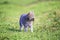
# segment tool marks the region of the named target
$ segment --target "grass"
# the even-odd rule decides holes
[[[60,18],[59,20],[60,16],[60,1],[48,1],[44,2],[32,3],[33,2],[37,1],[36,0],[32,0],[34,1],[31,0],[27,1],[28,0],[25,1],[21,0],[15,1],[17,0],[7,0],[7,4],[6,1],[2,0],[3,1],[0,0],[0,40],[60,40],[60,20],[59,22]],[[20,32],[19,29],[20,28],[19,25],[19,21],[20,15],[24,13],[28,13],[30,10],[34,10],[35,14],[35,18],[36,16],[34,23],[34,31],[32,34],[29,29],[28,32],[23,32],[25,31]],[[56,15],[54,14],[56,11]],[[57,19],[57,21],[54,20]],[[32,4],[30,4],[31,2]],[[4,2],[5,2],[5,3],[4,4]],[[28,6],[28,4],[29,4],[29,5]],[[57,24],[54,24],[55,23]]]

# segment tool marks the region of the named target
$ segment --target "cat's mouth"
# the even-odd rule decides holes
[[[34,18],[33,18],[31,19],[30,20],[30,21],[34,21]]]

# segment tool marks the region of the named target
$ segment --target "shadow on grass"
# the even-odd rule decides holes
[[[20,32],[20,30],[12,28],[8,28],[9,31],[18,32]]]

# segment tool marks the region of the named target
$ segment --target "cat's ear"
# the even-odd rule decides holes
[[[30,15],[30,11],[29,13],[26,15]]]
[[[34,15],[34,11],[30,11],[28,14],[28,16],[30,16]]]

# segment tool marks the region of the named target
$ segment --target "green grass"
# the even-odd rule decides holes
[[[60,21],[59,20],[60,20],[60,1],[45,1],[45,2],[32,3],[33,2],[37,1],[37,0],[34,0],[32,1],[32,0],[27,1],[29,0],[23,1],[23,0],[7,0],[8,3],[4,3],[5,2],[5,0],[2,0],[2,1],[0,0],[0,40],[60,40]],[[25,32],[23,31],[21,32],[19,30],[20,27],[19,27],[19,19],[21,14],[23,14],[23,13],[28,13],[30,10],[34,10],[35,13],[35,21],[34,21],[34,32],[32,33],[30,32],[30,29],[28,30],[28,32]],[[56,12],[56,15],[54,14]],[[32,4],[30,4],[31,2]],[[57,19],[57,21],[55,21]],[[29,4],[29,5],[28,4]],[[56,23],[56,24],[55,23]]]

